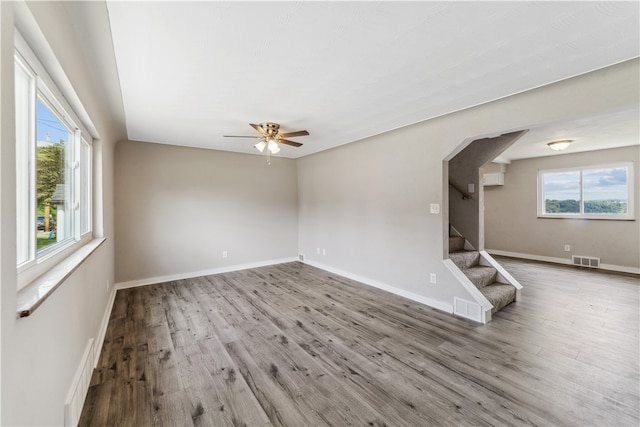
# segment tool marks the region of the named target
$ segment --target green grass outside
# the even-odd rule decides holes
[[[55,233],[50,239],[46,237],[48,237],[49,233],[45,232],[38,232],[37,235],[37,250],[50,245],[54,243],[56,243],[57,239]]]

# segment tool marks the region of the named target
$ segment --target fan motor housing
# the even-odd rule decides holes
[[[280,125],[276,123],[269,122],[265,122],[260,124],[260,125],[265,132],[268,136],[275,136],[278,132]]]

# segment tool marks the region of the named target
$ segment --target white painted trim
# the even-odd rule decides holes
[[[492,255],[504,256],[508,257],[532,260],[568,265],[573,265],[571,259],[543,256],[498,250],[486,249],[487,252]],[[600,263],[600,269],[618,272],[636,274],[640,274],[640,268]]]
[[[92,363],[95,356],[95,341],[92,337],[88,342],[73,379],[72,384],[69,390],[65,401],[64,420],[65,427],[77,426],[79,421],[82,410],[89,388],[94,367]]]
[[[113,307],[117,290],[116,286],[112,286],[109,292],[109,296],[95,340],[91,339],[90,342],[91,353],[87,355],[87,349],[72,383],[72,389],[68,394],[66,402],[72,402],[73,390],[75,390],[82,371],[82,367],[86,362],[91,368],[91,373],[96,368],[99,361],[109,322],[110,317]],[[65,405],[65,425],[76,425],[79,420],[79,414],[76,420],[69,411],[68,405]],[[84,403],[88,390],[88,386],[81,399]]]
[[[509,273],[494,259],[485,251],[480,251],[481,260],[489,264],[489,265],[497,270],[499,278],[504,279],[506,284],[510,284],[518,290],[520,290],[524,287]]]
[[[361,276],[316,262],[315,261],[305,260],[304,263],[309,265],[362,283],[406,298],[450,314],[453,314],[453,304],[440,301],[421,295],[372,279]]]
[[[112,286],[109,297],[96,339],[96,344],[94,354],[94,359],[92,362],[93,367],[95,368],[99,360],[100,356],[107,330],[110,317],[113,307],[117,290],[116,286]]]
[[[298,256],[293,256],[293,257],[242,264],[203,270],[192,272],[188,272],[170,275],[154,277],[123,282],[116,283],[115,288],[119,290],[134,287],[185,279],[223,273],[248,269],[291,262],[298,262]]]

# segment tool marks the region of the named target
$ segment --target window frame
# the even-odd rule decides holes
[[[537,185],[537,218],[576,219],[617,220],[635,220],[635,215],[634,208],[635,204],[634,193],[634,162],[628,161],[615,162],[573,167],[550,169],[542,169],[538,170]],[[610,168],[625,167],[627,172],[627,214],[606,214],[584,213],[584,195],[583,176],[585,171]],[[579,172],[580,178],[579,182],[580,206],[580,213],[545,213],[545,207],[544,178],[545,174],[556,173],[562,172]]]
[[[92,213],[93,197],[93,139],[33,51],[18,31],[15,30],[14,67],[20,67],[27,76],[29,91],[29,99],[16,100],[16,108],[28,106],[30,111],[21,113],[16,110],[16,116],[23,114],[22,122],[16,124],[16,143],[28,145],[22,151],[22,156],[17,155],[20,147],[16,147],[16,176],[22,177],[16,182],[17,204],[24,203],[23,207],[17,206],[17,215],[24,214],[25,197],[28,198],[28,219],[21,221],[23,227],[28,223],[28,232],[24,232],[27,228],[16,233],[16,252],[21,255],[17,260],[18,290],[22,289],[38,277],[56,265],[92,239],[94,226]],[[36,150],[37,145],[36,124],[36,106],[39,99],[69,131],[69,158],[65,158],[72,187],[70,191],[71,230],[69,238],[38,250],[36,242],[36,204],[37,171]],[[88,145],[88,156],[82,157],[82,144]],[[85,228],[82,223],[83,209],[86,209]],[[26,90],[16,96],[26,96]],[[83,186],[82,181],[86,176],[87,182]],[[27,260],[23,255],[28,252]]]

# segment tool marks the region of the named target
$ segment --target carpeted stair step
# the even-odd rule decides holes
[[[480,291],[493,306],[492,315],[515,300],[516,294],[516,288],[509,284],[495,282],[479,289]]]
[[[453,252],[462,251],[464,248],[465,240],[463,237],[457,236],[450,236],[449,239],[449,252]]]
[[[462,270],[478,265],[480,255],[478,251],[461,251],[457,252],[449,253],[449,258],[453,261],[456,266]]]
[[[494,267],[477,265],[472,267],[462,270],[463,272],[475,286],[479,289],[483,288],[486,286],[495,282],[497,274],[497,270]]]

